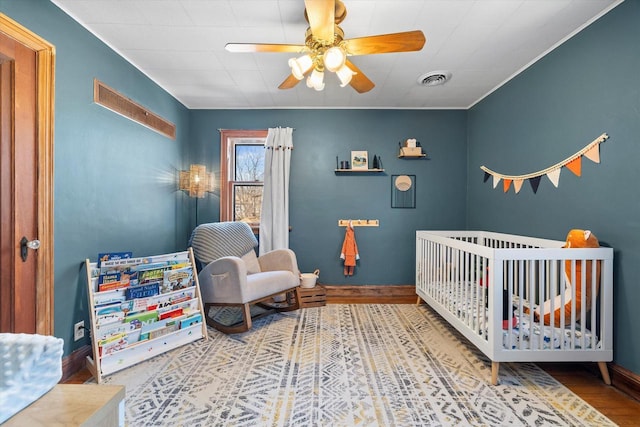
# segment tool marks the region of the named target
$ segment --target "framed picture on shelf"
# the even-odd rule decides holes
[[[368,151],[351,151],[351,168],[355,170],[364,170],[368,169]]]

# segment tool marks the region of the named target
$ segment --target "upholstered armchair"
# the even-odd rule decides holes
[[[243,222],[221,222],[203,224],[196,227],[192,233],[189,243],[193,250],[199,270],[198,276],[207,324],[225,333],[235,333],[247,331],[252,325],[251,305],[257,305],[262,308],[261,315],[276,311],[288,311],[300,308],[300,297],[298,291],[300,277],[295,253],[289,249],[278,249],[257,257],[255,251],[258,243],[249,225]],[[241,321],[226,325],[210,315],[211,308],[216,306],[237,306],[241,311]],[[273,303],[273,298],[286,293],[285,303]]]

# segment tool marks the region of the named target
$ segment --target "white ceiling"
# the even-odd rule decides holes
[[[469,108],[568,38],[623,1],[621,0],[344,0],[348,15],[341,25],[347,38],[415,30],[423,30],[427,40],[424,48],[418,52],[355,56],[350,59],[377,85],[369,93],[359,94],[350,87],[340,88],[336,77],[327,73],[325,90],[319,93],[302,83],[293,89],[281,90],[276,87],[289,75],[288,59],[294,55],[287,53],[229,53],[224,49],[225,43],[278,43],[303,44],[306,27],[303,0],[50,0],[125,58],[187,107],[193,109],[276,108],[377,108],[428,109]],[[417,80],[422,74],[436,70],[452,72],[452,79],[443,86],[426,87],[418,85]]]

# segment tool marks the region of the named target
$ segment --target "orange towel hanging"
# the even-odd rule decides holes
[[[350,222],[346,229],[345,237],[342,248],[340,258],[344,260],[344,276],[352,276],[354,273],[354,269],[356,265],[356,261],[360,258],[355,238],[354,228]]]

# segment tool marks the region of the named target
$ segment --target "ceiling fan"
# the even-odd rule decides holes
[[[280,90],[294,88],[303,78],[307,76],[307,86],[319,91],[324,88],[324,70],[336,73],[343,87],[349,84],[359,93],[369,92],[375,85],[360,69],[347,59],[348,56],[417,51],[421,50],[426,40],[421,30],[379,35],[350,39],[344,39],[344,33],[339,25],[346,16],[346,8],[341,0],[305,0],[305,17],[309,25],[305,35],[305,45],[252,43],[227,43],[225,49],[230,52],[256,53],[261,52],[287,52],[303,54],[299,57],[290,59],[291,74],[279,85]]]

